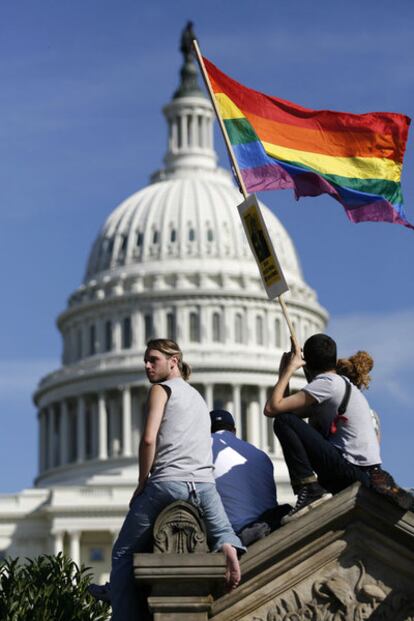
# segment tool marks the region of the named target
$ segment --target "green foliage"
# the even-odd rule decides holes
[[[56,556],[42,555],[35,559],[26,559],[26,564],[20,564],[18,559],[6,559],[0,562],[0,621],[106,621],[109,617],[109,605],[95,600],[86,592],[91,580],[91,575],[85,567],[78,568],[71,560],[60,554]]]

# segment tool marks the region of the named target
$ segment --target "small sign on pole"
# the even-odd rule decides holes
[[[249,195],[238,207],[239,212],[250,247],[256,259],[264,286],[268,296],[271,299],[278,297],[283,293],[289,290],[279,263],[258,203],[256,195]]]

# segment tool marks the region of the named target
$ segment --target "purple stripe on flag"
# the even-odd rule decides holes
[[[361,192],[335,185],[316,173],[299,171],[291,165],[273,162],[265,165],[252,168],[243,168],[241,172],[247,189],[251,193],[265,190],[280,189],[294,189],[297,201],[301,196],[316,196],[326,193],[330,195],[343,205],[349,219],[353,222],[374,221],[381,221],[401,224],[410,229],[414,228],[406,219],[401,205],[393,205],[382,197]]]
[[[384,199],[377,202],[350,209],[345,208],[348,218],[355,223],[367,221],[380,222],[382,221],[392,223],[398,223],[414,230],[414,226],[412,225],[400,215],[396,209],[390,203]]]

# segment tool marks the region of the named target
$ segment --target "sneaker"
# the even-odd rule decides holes
[[[92,583],[88,586],[87,590],[91,596],[98,600],[110,603],[111,601],[111,596],[110,583],[108,582],[103,585],[100,585]]]
[[[389,498],[402,509],[414,511],[414,499],[411,493],[399,486],[388,472],[379,468],[376,468],[370,472],[370,483],[371,489],[375,490],[376,492]]]
[[[304,486],[299,490],[295,507],[286,515],[281,519],[281,526],[299,517],[310,510],[314,508],[326,500],[333,496],[329,493],[317,483],[312,483]]]

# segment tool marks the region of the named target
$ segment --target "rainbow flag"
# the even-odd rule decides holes
[[[248,192],[292,188],[297,199],[302,196],[315,196],[325,193],[329,194],[342,204],[351,222],[382,221],[402,224],[410,228],[414,228],[407,220],[404,213],[400,179],[410,120],[407,116],[395,113],[377,113],[357,114],[307,109],[293,103],[249,89],[223,73],[204,57],[205,66],[223,119]]]

